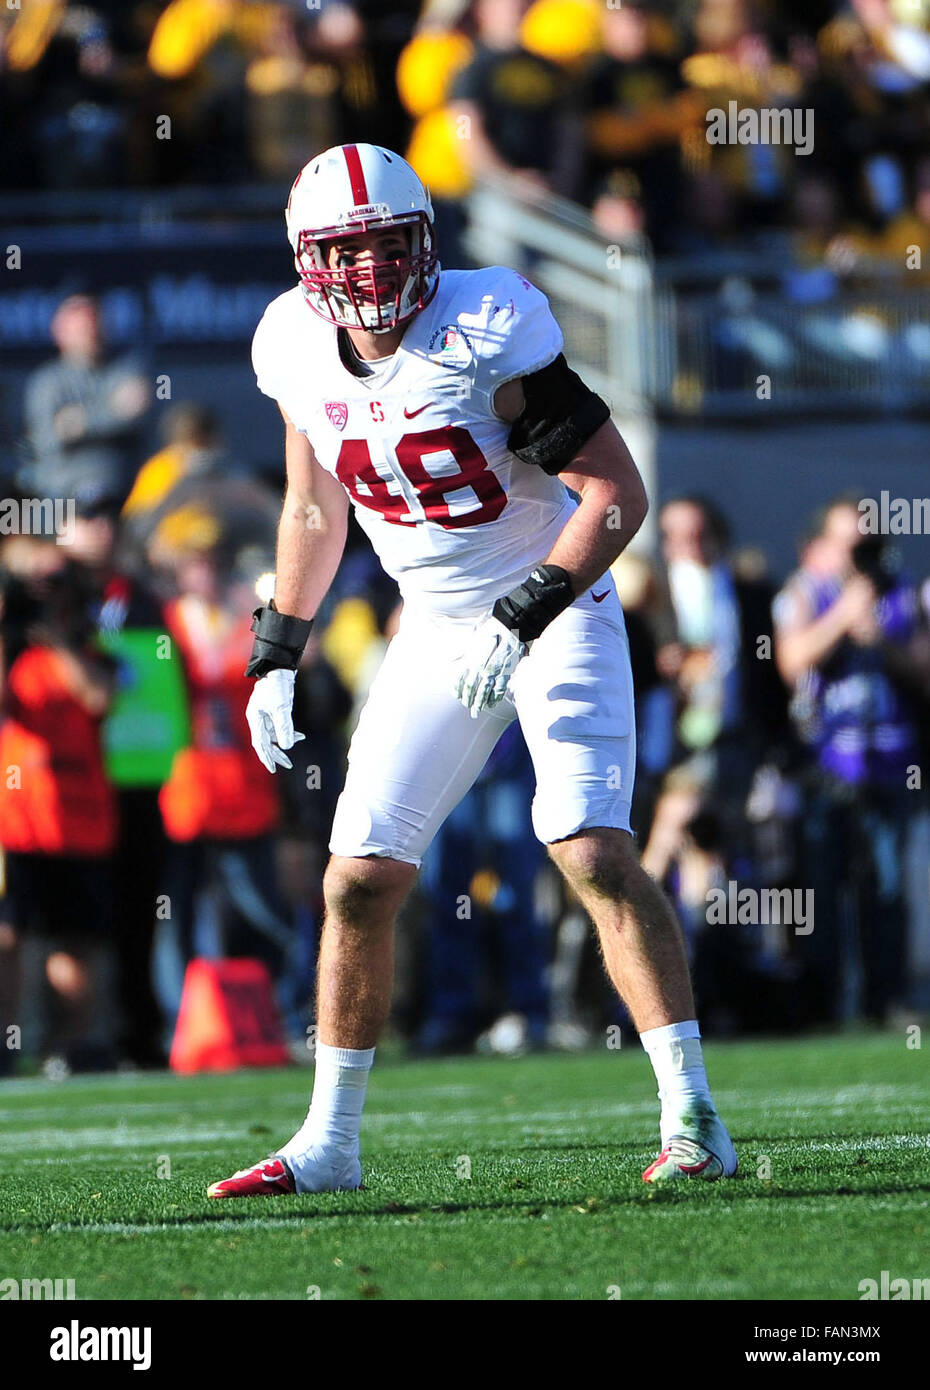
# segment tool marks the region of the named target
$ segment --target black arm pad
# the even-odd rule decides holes
[[[524,408],[512,425],[508,439],[508,448],[523,461],[541,467],[547,474],[554,475],[568,468],[584,444],[610,417],[609,408],[600,396],[588,388],[576,373],[569,368],[562,353],[551,364],[521,379],[525,398]]]
[[[574,601],[575,596],[568,572],[559,566],[543,565],[536,567],[525,581],[510,593],[497,601],[491,615],[516,634],[522,642],[527,643],[537,638],[549,623]]]
[[[314,621],[280,613],[274,608],[273,601],[268,606],[255,609],[251,629],[256,634],[250,661],[244,674],[248,677],[260,678],[274,669],[297,669]]]

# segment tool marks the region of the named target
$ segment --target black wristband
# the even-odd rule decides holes
[[[269,605],[254,610],[251,628],[255,635],[251,658],[245,672],[246,677],[260,678],[275,669],[297,669],[314,621],[280,613],[273,607],[273,599]]]
[[[574,601],[575,596],[568,572],[556,565],[539,565],[522,584],[494,604],[492,615],[505,626],[514,631],[522,642],[527,643],[537,638],[549,623]]]

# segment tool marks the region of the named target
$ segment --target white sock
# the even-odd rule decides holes
[[[689,1020],[648,1030],[640,1034],[640,1039],[651,1061],[658,1085],[658,1095],[661,1106],[660,1130],[663,1147],[682,1122],[691,1124],[716,1113],[709,1089],[702,1053],[699,1027],[696,1020]]]
[[[333,1148],[349,1152],[357,1152],[361,1119],[369,1074],[374,1060],[375,1048],[356,1050],[330,1046],[317,1042],[315,1057],[315,1074],[311,1103],[304,1123],[290,1141],[275,1152],[286,1158],[296,1158],[312,1147]]]

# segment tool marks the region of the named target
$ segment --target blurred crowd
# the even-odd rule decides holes
[[[348,140],[369,140],[403,150],[430,187],[445,224],[447,257],[456,204],[483,171],[499,171],[540,196],[551,191],[587,205],[610,242],[646,233],[659,253],[699,251],[778,230],[792,233],[801,258],[902,268],[909,247],[923,243],[930,217],[930,0],[557,0],[315,0],[134,0],[28,0],[0,15],[1,184],[8,188],[83,189],[192,183],[290,182],[309,152]],[[811,112],[813,142],[800,154],[784,143],[709,143],[707,112],[729,108]]]
[[[251,750],[245,717],[251,612],[271,594],[279,494],[242,471],[217,419],[194,402],[161,406],[162,446],[147,459],[140,443],[154,405],[137,363],[107,350],[96,301],[80,294],[62,301],[51,324],[58,355],[35,371],[25,393],[36,497],[24,496],[6,479],[0,540],[0,847],[0,1023],[22,1020],[24,1052],[57,1076],[74,1069],[163,1064],[180,1002],[186,963],[195,958],[250,957],[265,962],[294,1055],[304,1057],[321,911],[320,887],[333,808],[343,782],[347,741],[398,620],[398,594],[356,529],[299,671],[294,726],[308,733],[291,770],[269,775]],[[670,893],[684,930],[705,1031],[727,1034],[828,1025],[861,1017],[884,1023],[921,1003],[913,965],[916,915],[904,871],[908,838],[927,805],[921,776],[930,728],[930,581],[908,573],[888,537],[862,535],[857,499],[840,496],[820,512],[799,540],[798,566],[777,592],[760,552],[734,550],[726,517],[705,497],[672,498],[659,509],[660,557],[621,556],[614,568],[625,610],[637,698],[638,763],[633,822],[646,866]],[[587,920],[553,873],[529,823],[534,772],[515,725],[432,846],[400,932],[395,1030],[421,1053],[583,1046],[610,1026],[631,1027],[604,982]],[[12,1071],[20,1054],[0,1048],[0,1066]]]

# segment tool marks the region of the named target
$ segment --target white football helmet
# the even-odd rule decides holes
[[[433,210],[428,192],[410,165],[391,150],[369,144],[351,144],[327,149],[304,166],[292,186],[286,210],[287,234],[295,255],[295,264],[306,299],[316,313],[340,326],[385,332],[405,322],[432,300],[438,286],[440,267],[434,247]],[[326,243],[353,235],[394,227],[404,228],[410,251],[404,258],[339,269],[328,268]]]

